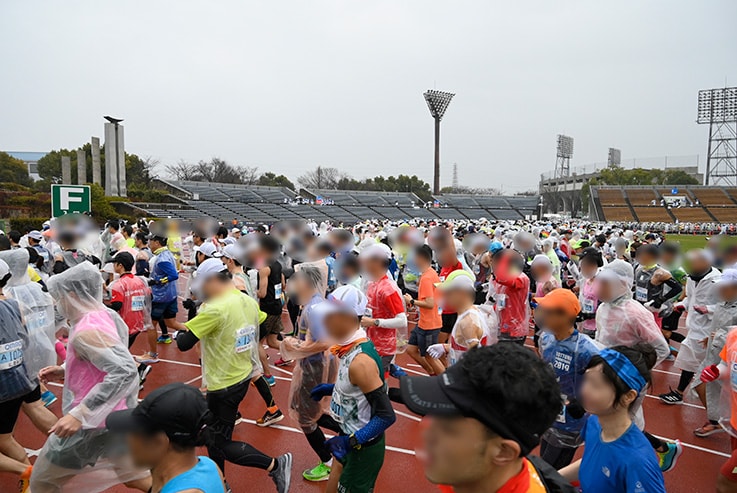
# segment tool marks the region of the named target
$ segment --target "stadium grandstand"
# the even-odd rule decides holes
[[[535,196],[490,196],[451,194],[433,197],[433,201],[426,203],[412,192],[357,191],[304,189],[298,193],[288,188],[190,181],[158,180],[156,186],[168,192],[169,201],[165,203],[125,203],[125,205],[140,214],[150,217],[164,217],[189,221],[209,217],[225,223],[235,220],[247,223],[272,223],[284,220],[301,219],[320,221],[330,220],[339,223],[353,223],[368,219],[400,221],[413,219],[434,220],[461,220],[486,218],[492,220],[526,219],[535,215],[539,198]]]
[[[590,211],[592,218],[600,221],[621,222],[645,222],[682,223],[686,222],[703,223],[733,223],[737,221],[737,188],[731,187],[687,185],[680,185],[672,187],[654,186],[608,186],[592,187],[590,197]]]

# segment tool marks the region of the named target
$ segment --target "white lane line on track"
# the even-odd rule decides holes
[[[276,424],[268,427],[280,430],[285,431],[301,434],[304,432],[296,428],[284,426]],[[401,453],[408,455],[415,455],[415,451],[406,449],[390,446],[386,445],[386,450]],[[236,425],[243,423],[254,425],[257,423],[253,420],[242,418],[236,421]],[[326,438],[332,438],[335,436],[330,434],[325,434]]]
[[[201,374],[200,376],[195,377],[183,383],[186,385],[189,385],[193,383],[202,378]]]
[[[427,376],[427,374],[423,372],[421,372],[407,368],[405,367],[406,368],[402,368],[407,372],[408,372],[421,376]]]
[[[656,372],[671,375],[680,377],[680,374],[675,372],[668,371],[664,370],[654,369],[651,371]]]
[[[705,407],[695,404],[684,402],[681,405],[695,408],[703,410],[705,410]],[[658,399],[659,401],[659,397],[655,395],[649,395],[649,394],[645,396],[649,398]],[[679,405],[670,405],[670,407],[676,407]],[[666,404],[664,404],[664,406],[669,406]]]
[[[396,410],[394,410],[396,414],[412,420],[417,422],[421,422],[423,420],[422,419],[414,415],[409,414],[395,409]]]
[[[291,376],[293,375],[292,372],[289,371],[282,368],[278,367],[274,365],[269,365],[270,367],[271,368],[275,370],[280,371]]]
[[[201,366],[198,364],[191,363],[173,360],[171,360],[159,358],[159,361],[162,362],[187,366],[200,368]]]
[[[681,442],[682,446],[693,449],[719,456],[727,458],[731,457],[731,455],[727,453],[706,448],[695,445],[685,442]],[[673,441],[674,440],[661,436],[653,435],[663,440]]]

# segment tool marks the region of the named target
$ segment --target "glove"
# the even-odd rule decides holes
[[[337,436],[326,441],[325,444],[332,454],[338,461],[342,463],[351,448],[349,442],[349,437],[344,435],[340,435],[342,436]],[[325,383],[320,385],[326,385]]]
[[[653,313],[658,313],[662,310],[662,306],[658,305],[656,307],[656,304],[654,300],[645,303],[643,306]]]
[[[702,382],[712,382],[716,380],[720,377],[720,371],[717,365],[712,365],[705,368],[702,372],[700,378]]]
[[[680,302],[674,305],[673,310],[679,313],[683,313],[684,312],[686,308],[684,304]]]
[[[706,306],[698,305],[700,306],[695,306],[693,307],[696,312],[700,314],[706,314],[708,313],[708,309]]]
[[[149,278],[148,281],[148,285],[151,286],[158,285],[159,283],[159,282],[151,278]]]
[[[324,398],[324,397],[332,395],[334,387],[334,384],[323,383],[314,387],[310,392],[311,397],[314,401],[318,402]]]
[[[583,417],[586,411],[582,405],[576,399],[571,399],[566,406],[566,410],[571,417],[575,419],[579,419]]]
[[[438,359],[445,355],[446,353],[445,345],[440,343],[431,345],[427,348],[427,352],[433,359]]]
[[[189,299],[182,301],[182,305],[184,309],[189,310],[195,307],[195,303],[194,300],[190,299]]]

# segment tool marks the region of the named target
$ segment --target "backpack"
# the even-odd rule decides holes
[[[538,456],[528,455],[527,458],[534,467],[538,473],[545,486],[548,493],[579,493],[580,490],[572,485],[564,478],[550,465]]]

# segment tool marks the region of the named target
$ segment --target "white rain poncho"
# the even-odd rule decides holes
[[[7,297],[17,300],[28,332],[29,344],[24,356],[27,372],[31,375],[37,375],[40,369],[56,364],[56,354],[54,349],[55,339],[55,326],[54,301],[50,295],[44,292],[40,285],[31,281],[28,275],[28,267],[29,253],[24,249],[13,250],[0,252],[0,258],[8,264],[12,276],[4,289],[4,293]]]
[[[689,277],[686,282],[686,297],[682,302],[686,308],[686,326],[688,330],[674,365],[678,369],[694,372],[698,370],[707,355],[707,347],[702,342],[713,334],[712,325],[713,316],[718,300],[718,290],[716,282],[722,275],[717,269],[712,267],[710,271],[697,283],[693,278]],[[694,308],[707,306],[707,313],[700,313]]]
[[[313,314],[313,307],[324,299],[316,295],[303,309],[298,322],[298,338],[288,338],[283,341],[281,347],[282,357],[296,361],[289,393],[289,409],[290,417],[299,423],[300,427],[307,433],[313,432],[317,426],[317,420],[329,410],[330,397],[325,397],[319,402],[315,402],[311,397],[310,392],[316,386],[322,383],[334,383],[337,377],[337,371],[338,361],[328,350],[315,352],[300,350],[301,345],[305,346],[320,339],[326,339],[321,319]]]
[[[490,328],[488,322],[495,320],[490,315],[489,311],[482,311],[478,306],[473,306],[458,316],[449,338],[449,344],[448,361],[449,365],[454,365],[465,355],[469,348],[476,345],[483,346],[489,346],[495,344],[498,340],[497,331]]]
[[[105,419],[111,412],[135,407],[139,383],[135,363],[127,348],[128,330],[121,318],[102,304],[102,279],[100,273],[92,264],[85,262],[51,278],[49,282],[49,291],[57,301],[60,313],[71,322],[63,394],[63,413],[74,417],[82,423],[82,428],[72,436],[63,438],[51,434],[36,461],[31,480],[31,490],[37,493],[85,492],[96,493],[104,491],[114,485],[145,477],[148,473],[135,468],[128,462],[123,443],[111,436],[104,428]]]

